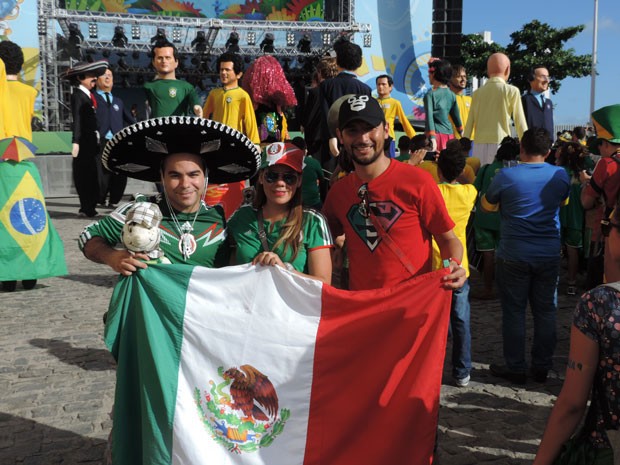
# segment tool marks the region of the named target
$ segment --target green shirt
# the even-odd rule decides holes
[[[479,171],[474,182],[474,185],[478,191],[478,199],[476,203],[476,209],[474,219],[474,227],[498,231],[500,230],[500,212],[485,212],[480,205],[480,198],[485,194],[491,183],[496,173],[504,167],[503,161],[496,161],[483,166]]]
[[[307,258],[308,252],[314,249],[333,246],[331,235],[325,219],[322,214],[310,209],[304,209],[303,222],[300,241],[302,242],[295,260],[291,260],[292,250],[288,247],[284,253],[282,245],[275,251],[283,262],[290,262],[297,271],[308,273]],[[229,240],[236,246],[236,260],[238,264],[251,262],[263,249],[258,233],[257,210],[248,204],[239,208],[230,218],[228,224]],[[273,223],[264,219],[264,226],[267,237],[267,243],[271,249],[279,237],[283,225],[287,218]]]
[[[322,168],[318,160],[310,156],[306,156],[304,159],[304,166],[302,174],[302,200],[304,206],[313,207],[321,203],[319,184],[323,178],[323,173]]]
[[[200,100],[193,86],[186,81],[174,79],[159,79],[145,83],[144,88],[151,111],[151,117],[194,115],[193,107],[200,104]]]
[[[187,222],[194,227],[192,233],[196,241],[196,249],[185,262],[179,246],[180,234],[175,224],[171,219],[170,212],[164,200],[158,203],[163,216],[160,228],[162,232],[160,246],[165,256],[173,263],[184,263],[214,268],[225,266],[229,264],[229,249],[226,242],[226,222],[222,206],[208,207],[202,202],[200,211],[194,222],[195,213],[185,213],[175,212],[180,226]],[[81,234],[79,240],[79,246],[82,251],[87,241],[94,237],[102,237],[112,247],[123,248],[121,241],[121,232],[125,222],[125,214],[136,202],[131,202],[121,206],[109,215],[88,225]],[[146,201],[146,197],[140,195],[137,201]]]
[[[569,201],[567,205],[561,206],[559,212],[560,222],[562,227],[582,231],[584,226],[584,210],[581,203],[581,195],[582,187],[579,178],[575,177],[568,167],[564,166],[565,169],[571,181],[569,195]]]

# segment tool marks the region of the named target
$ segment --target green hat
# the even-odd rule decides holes
[[[594,125],[599,139],[603,139],[615,144],[620,144],[620,104],[615,104],[601,108],[593,112],[591,116]]]

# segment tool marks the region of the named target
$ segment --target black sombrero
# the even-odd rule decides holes
[[[261,154],[251,140],[237,130],[218,122],[202,118],[186,116],[169,116],[142,121],[121,130],[107,143],[102,156],[103,165],[114,173],[123,174],[129,177],[146,181],[156,182],[160,181],[160,169],[163,158],[170,154],[185,152],[199,155],[205,160],[209,182],[219,184],[241,181],[252,177],[258,170],[261,160]]]
[[[62,78],[71,80],[75,78],[79,75],[89,73],[93,74],[98,77],[104,74],[109,67],[109,64],[107,60],[99,60],[91,63],[85,62],[80,62],[63,73]]]

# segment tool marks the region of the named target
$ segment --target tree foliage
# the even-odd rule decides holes
[[[511,59],[511,75],[508,81],[523,91],[529,89],[529,83],[527,79],[530,69],[537,66],[543,66],[547,68],[552,78],[550,85],[551,93],[555,93],[561,88],[561,81],[567,77],[582,77],[589,76],[591,72],[591,55],[576,55],[573,48],[564,48],[565,43],[584,30],[585,25],[556,29],[545,23],[534,20],[522,26],[522,29],[511,34],[511,41],[505,48],[496,43],[489,44],[485,43],[480,35],[476,34],[463,35],[461,45],[461,54],[463,58],[463,63],[469,75],[478,76],[486,76],[486,61],[490,54],[497,52],[504,52]]]

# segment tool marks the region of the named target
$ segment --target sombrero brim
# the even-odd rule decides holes
[[[242,181],[254,176],[258,170],[261,160],[260,152],[248,137],[236,130],[218,122],[202,118],[186,116],[169,116],[142,121],[121,130],[107,143],[102,156],[103,165],[112,172],[141,180],[155,182],[160,181],[160,169],[162,160],[169,154],[180,153],[190,153],[198,155],[204,159],[208,172],[209,183],[219,184]]]
[[[70,79],[79,75],[87,73],[91,73],[97,76],[103,75],[109,67],[108,61],[104,60],[100,60],[90,63],[79,63],[72,68],[70,68],[61,76],[65,79]]]

